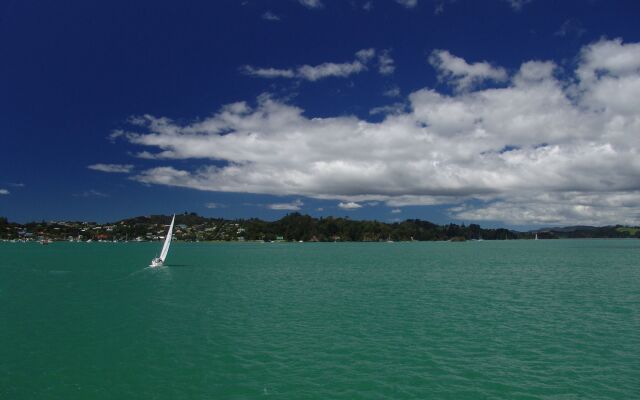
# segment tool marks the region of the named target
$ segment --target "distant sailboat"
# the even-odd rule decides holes
[[[167,256],[172,238],[172,234],[175,220],[175,214],[174,214],[167,234],[164,243],[160,256],[155,258],[151,262],[150,267],[157,267],[162,266]]]
[[[536,232],[535,237],[534,241],[535,240],[538,240],[538,235]]]

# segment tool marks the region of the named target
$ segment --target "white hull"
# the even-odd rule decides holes
[[[163,261],[158,258],[156,258],[152,260],[150,265],[148,266],[151,267],[159,267],[163,266]]]

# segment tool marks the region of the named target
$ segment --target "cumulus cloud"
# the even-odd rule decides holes
[[[487,62],[479,62],[471,64],[467,63],[464,59],[453,55],[449,52],[445,50],[434,50],[429,58],[429,63],[438,70],[440,80],[452,85],[456,90],[461,91],[468,90],[481,83],[488,80],[499,82],[503,82],[508,79],[508,75],[505,69],[500,67],[494,67]]]
[[[455,217],[464,220],[489,221],[501,221],[516,225],[576,225],[580,224],[595,225],[605,225],[615,223],[623,223],[636,224],[640,217],[640,191],[624,192],[592,193],[574,192],[532,193],[527,196],[519,195],[495,201],[473,208],[465,205],[454,207],[450,210]]]
[[[311,81],[315,81],[330,77],[347,77],[353,74],[359,73],[367,69],[367,64],[375,54],[375,49],[364,49],[356,52],[354,62],[338,63],[328,62],[317,65],[303,65],[296,68],[279,69],[277,68],[258,68],[248,65],[241,67],[240,71],[246,75],[263,78],[278,78],[301,79]]]
[[[6,189],[0,189],[0,195],[6,195],[10,194],[10,191]]]
[[[401,209],[395,208],[397,209],[393,209],[392,208],[391,213],[396,214],[401,213],[402,211]]]
[[[349,210],[358,209],[362,207],[363,206],[355,202],[340,202],[338,205],[338,207],[345,210]]]
[[[105,164],[100,163],[96,164],[90,165],[87,168],[98,171],[110,173],[129,173],[133,169],[133,165],[127,164]]]
[[[464,79],[469,75],[498,78],[504,83],[497,89],[465,84],[468,88],[448,95],[426,87],[408,95],[406,110],[388,114],[378,123],[346,115],[322,118],[306,115],[302,109],[264,94],[253,104],[242,102],[226,105],[210,117],[183,125],[163,117],[142,116],[122,138],[143,149],[140,154],[170,164],[142,171],[132,178],[144,183],[186,187],[200,190],[298,196],[338,200],[344,205],[379,201],[391,206],[450,204],[451,215],[464,220],[500,220],[518,224],[585,223],[589,222],[640,224],[640,44],[626,44],[619,40],[602,40],[582,48],[575,71],[557,75],[558,66],[552,61],[526,61],[510,76],[502,69],[490,66],[459,73],[453,79]],[[200,165],[197,169],[176,168],[170,161],[188,159]],[[462,70],[473,65],[460,58]]]
[[[296,200],[289,203],[279,203],[271,204],[267,205],[267,208],[274,210],[278,210],[297,211],[301,209],[301,207],[305,204],[299,199]]]
[[[397,3],[405,7],[406,8],[413,8],[417,6],[418,1],[416,0],[396,0]]]
[[[205,203],[205,207],[209,209],[213,209],[224,208],[226,207],[226,205],[219,203],[211,202],[207,202],[209,203]]]
[[[613,40],[602,40],[582,49],[581,54],[581,63],[577,71],[580,82],[584,85],[589,85],[596,81],[611,78],[616,78],[637,77],[640,73],[640,43],[623,44],[621,39]]]

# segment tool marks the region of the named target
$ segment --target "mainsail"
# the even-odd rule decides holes
[[[163,262],[164,262],[168,253],[170,245],[172,239],[172,235],[175,219],[175,214],[174,214],[167,234],[165,240],[159,259]]]

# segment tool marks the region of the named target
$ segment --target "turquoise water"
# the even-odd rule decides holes
[[[49,245],[0,243],[0,399],[8,399],[360,399],[627,399],[640,397],[640,240],[545,240],[453,243],[368,243],[240,244],[174,243],[165,268],[145,269],[160,243],[56,243]]]

